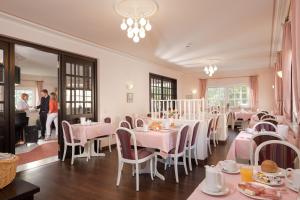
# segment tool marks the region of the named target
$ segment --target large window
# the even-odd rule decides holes
[[[235,85],[237,86],[217,87],[209,87],[207,90],[207,94],[208,104],[209,106],[222,105],[226,105],[227,103],[232,107],[248,107],[250,106],[250,102],[249,87],[245,85]]]
[[[150,94],[150,101],[153,100],[168,100],[177,99],[177,81],[178,80],[167,77],[150,73],[149,78],[149,84],[150,90],[149,88]],[[150,106],[151,108],[151,104],[150,102]]]

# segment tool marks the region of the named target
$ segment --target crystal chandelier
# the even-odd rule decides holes
[[[126,31],[129,38],[133,40],[133,42],[137,43],[141,40],[139,39],[145,38],[146,34],[146,31],[150,31],[152,28],[149,18],[151,16],[157,11],[158,7],[155,1],[153,0],[121,0],[116,3],[115,9],[118,14],[123,17],[123,19],[121,25],[121,30]]]
[[[214,66],[210,65],[209,66],[205,66],[204,69],[205,73],[211,77],[218,69],[218,68],[215,64]]]

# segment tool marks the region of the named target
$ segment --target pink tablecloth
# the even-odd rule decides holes
[[[234,175],[224,174],[225,176],[225,181],[229,188],[230,188],[230,193],[225,196],[223,196],[215,197],[204,194],[201,190],[201,187],[204,182],[202,181],[199,185],[189,197],[188,200],[198,200],[202,199],[209,200],[217,199],[240,200],[249,200],[250,198],[245,196],[242,194],[237,190],[237,186],[240,181],[240,175]],[[280,193],[282,194],[281,199],[296,200],[297,198],[297,193],[292,191],[288,189],[285,189],[288,191]],[[284,186],[282,187],[278,187],[281,188],[285,188]]]
[[[165,131],[149,131],[145,132],[139,131],[135,131],[136,141],[137,139],[137,145],[139,146],[151,148],[158,149],[163,153],[166,153],[173,149],[176,145],[176,141],[177,131],[179,130],[169,130]]]
[[[255,114],[252,112],[241,111],[239,112],[234,112],[235,120],[240,119],[244,120],[242,121],[247,121],[251,119],[251,117]]]
[[[84,146],[87,142],[88,139],[92,139],[101,136],[107,135],[111,135],[115,132],[114,131],[112,124],[104,123],[97,123],[95,124],[87,125],[75,124],[71,125],[72,131],[73,131],[74,139],[76,139],[80,140],[81,145]]]

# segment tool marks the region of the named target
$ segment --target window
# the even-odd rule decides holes
[[[27,102],[29,106],[34,106],[35,104],[35,89],[33,88],[16,88],[15,91],[15,105],[17,105],[21,98],[21,94],[24,93],[28,94],[29,98],[28,97],[28,102]]]
[[[150,98],[150,103],[152,99],[153,100],[168,100],[177,99],[177,81],[178,80],[167,77],[150,73],[149,78],[149,84],[150,90],[149,88],[150,94],[149,93]],[[151,108],[151,102],[150,104],[150,110]]]
[[[250,106],[250,102],[249,87],[245,85],[235,85],[237,86],[219,87],[211,87],[207,89],[207,94],[208,104],[209,106],[222,105],[226,105],[228,102],[231,107],[240,107],[238,106],[244,107],[248,107]]]

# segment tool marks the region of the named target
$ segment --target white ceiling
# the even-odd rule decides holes
[[[15,45],[15,65],[21,68],[21,74],[25,74],[39,76],[52,76],[56,77],[58,72],[57,73],[58,61],[58,56],[55,54],[50,53],[41,51],[36,49],[19,45]]]
[[[0,10],[7,13],[24,19],[101,45],[113,49],[166,66],[191,72],[203,72],[202,67],[215,59],[220,71],[252,69],[269,67],[273,18],[273,0],[157,0],[159,7],[158,13],[151,17],[152,29],[140,43],[134,44],[120,29],[121,17],[117,15],[113,8],[115,0],[91,0],[87,1],[77,0],[43,0],[39,1],[33,0],[0,0]],[[193,45],[189,48],[184,47],[189,43]]]

